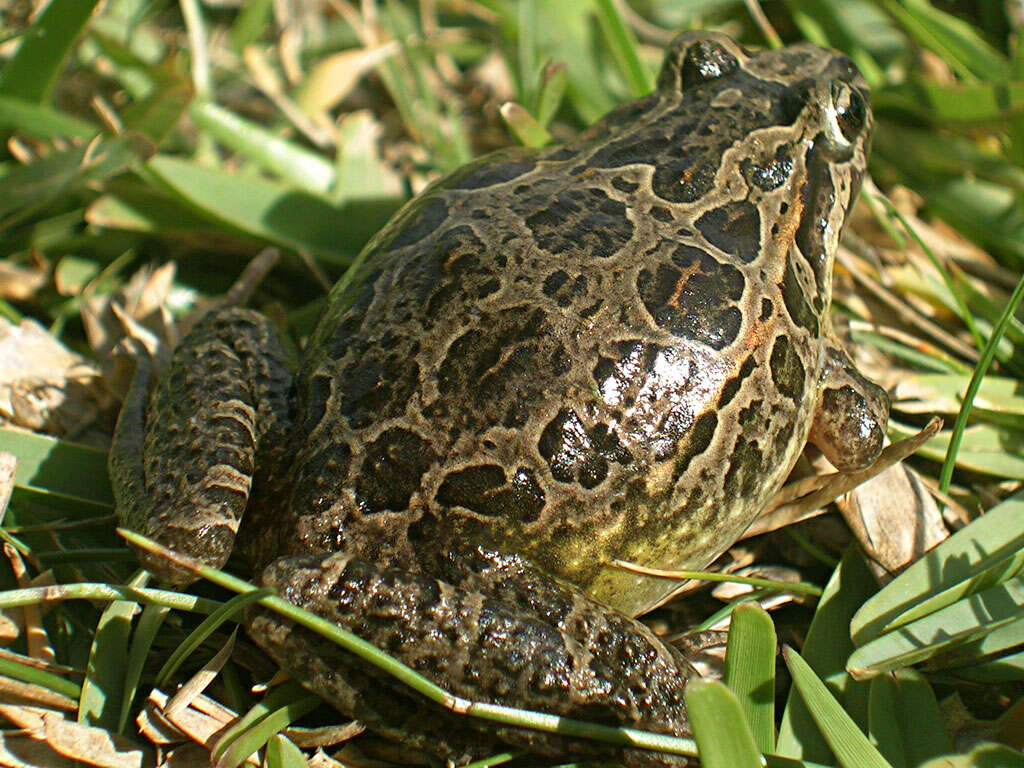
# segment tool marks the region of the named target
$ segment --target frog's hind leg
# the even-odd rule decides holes
[[[381,569],[348,554],[302,556],[277,560],[263,572],[263,581],[283,597],[344,628],[391,655],[455,695],[467,698],[612,725],[625,725],[676,735],[689,735],[682,693],[692,669],[677,651],[662,643],[642,624],[592,601],[576,588],[548,576],[518,558],[480,552],[438,566],[439,580],[406,570]],[[261,608],[250,623],[250,636],[287,670],[347,714],[364,722],[370,729],[459,764],[495,752],[495,740],[543,754],[614,758],[635,766],[684,765],[684,759],[506,726],[476,718],[453,716],[366,663],[315,634]]]
[[[889,399],[885,390],[862,375],[835,338],[831,337],[827,342],[825,363],[822,374],[821,399],[813,421],[808,441],[817,446],[839,472],[852,472],[869,466],[881,452],[889,411]]]
[[[151,377],[151,361],[141,360],[117,423],[109,463],[117,511],[122,524],[172,549],[219,568],[230,554],[255,476],[266,476],[284,448],[290,429],[293,376],[284,345],[270,322],[257,312],[229,308],[206,315],[177,346],[168,370],[145,405]],[[193,581],[195,577],[151,555],[139,553],[146,568],[162,579],[178,583]]]

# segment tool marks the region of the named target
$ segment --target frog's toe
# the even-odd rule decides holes
[[[818,447],[839,472],[852,472],[869,466],[878,456],[882,448],[889,411],[889,397],[884,389],[866,378],[858,371],[849,357],[837,344],[829,345],[823,378],[821,400],[813,421],[808,441]]]

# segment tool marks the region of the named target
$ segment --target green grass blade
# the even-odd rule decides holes
[[[1005,479],[1024,480],[1024,456],[1015,451],[1008,451],[1007,446],[1019,445],[1021,441],[1021,431],[1015,427],[1005,427],[990,418],[989,423],[979,422],[963,429],[955,460],[955,466],[961,469]],[[916,455],[941,463],[948,457],[953,431],[943,430],[919,448]],[[889,436],[894,440],[915,435],[919,430],[915,427],[909,427],[891,418],[888,431]]]
[[[159,630],[169,613],[169,609],[164,606],[146,605],[143,609],[133,634],[125,665],[124,686],[121,711],[118,719],[117,732],[123,734],[132,710],[132,705],[138,690],[148,655]]]
[[[211,218],[233,226],[244,232],[293,249],[310,251],[338,263],[347,263],[398,207],[399,201],[391,199],[376,201],[353,201],[337,207],[320,197],[288,186],[250,177],[241,178],[222,170],[209,168],[170,156],[156,156],[146,166],[155,176],[184,201]]]
[[[874,743],[895,768],[912,768],[953,749],[944,730],[943,718],[933,691],[927,681],[915,671],[906,669],[889,676],[881,676],[872,680],[870,685],[869,732]]]
[[[0,449],[13,453],[19,459],[14,484],[19,492],[31,494],[48,505],[71,510],[78,509],[84,513],[94,515],[109,512],[114,504],[107,474],[107,451],[54,438],[0,427]]]
[[[953,427],[947,454],[939,475],[939,490],[945,494],[949,489],[959,447],[975,397],[988,370],[995,356],[998,345],[1013,318],[1024,296],[1024,276],[1022,276],[1010,298],[998,323],[986,343],[964,396],[964,400]]]
[[[190,109],[190,115],[196,124],[224,146],[251,160],[264,169],[299,188],[318,194],[328,194],[336,182],[335,168],[330,161],[285,139],[266,129],[236,115],[230,111],[211,102],[195,102]]]
[[[854,649],[849,632],[850,620],[860,606],[878,587],[858,550],[852,546],[845,553],[827,585],[819,603],[803,646],[805,660],[850,713],[866,727],[867,685],[850,680],[845,669],[846,660]],[[816,726],[806,705],[795,689],[789,693],[779,730],[776,751],[780,755],[834,764],[832,752]]]
[[[266,756],[265,760],[267,768],[308,768],[306,759],[301,750],[287,738],[280,734],[276,734],[267,743]]]
[[[73,700],[78,700],[81,694],[81,686],[51,672],[27,664],[22,664],[10,658],[0,658],[0,675],[48,689]]]
[[[274,593],[272,589],[264,588],[247,593],[236,595],[203,620],[175,650],[167,660],[156,676],[155,683],[156,688],[164,688],[183,662],[215,631],[225,622],[233,619],[250,604]]]
[[[596,14],[607,44],[616,63],[628,86],[631,97],[638,98],[651,92],[654,87],[654,81],[638,54],[638,43],[630,28],[626,24],[613,0],[596,0]]]
[[[541,123],[535,118],[522,106],[513,102],[507,102],[500,107],[500,113],[507,126],[520,143],[528,147],[542,147],[551,141],[551,136]]]
[[[547,64],[542,73],[537,108],[537,120],[543,126],[547,127],[556,115],[562,104],[565,94],[567,82],[567,75],[565,63],[560,62]]]
[[[766,611],[755,603],[746,603],[736,608],[732,614],[724,672],[724,682],[736,696],[752,733],[757,747],[762,752],[771,752],[775,746],[774,707],[775,683],[775,664],[777,640],[773,621]]]
[[[1024,546],[1024,491],[1018,493],[994,507],[923,556],[862,606],[852,621],[851,632],[855,643],[862,645],[876,638],[884,631],[900,626],[900,617],[926,600],[980,576],[1012,556]],[[945,605],[966,594],[953,592]]]
[[[211,762],[219,768],[235,768],[251,754],[262,746],[275,734],[288,725],[291,721],[319,706],[320,700],[308,692],[297,682],[289,681],[270,689],[263,699],[221,733],[212,751]]]
[[[88,139],[98,134],[100,129],[87,122],[47,106],[12,97],[0,96],[0,130],[15,131],[40,138],[69,137]]]
[[[887,671],[915,664],[930,658],[953,646],[976,639],[986,634],[1024,618],[1024,576],[1019,576],[1000,585],[970,596],[936,612],[886,633],[858,648],[847,661],[847,670],[856,679],[866,679]]]
[[[230,30],[231,47],[237,53],[241,53],[245,47],[256,42],[262,35],[272,20],[273,0],[248,0],[241,8]]]
[[[97,5],[97,0],[51,0],[25,33],[16,52],[0,71],[0,95],[17,98],[40,104],[48,101],[64,62]]]
[[[793,679],[793,683],[807,707],[812,717],[842,768],[892,768],[832,695],[826,686],[799,654],[787,647],[782,652]]]
[[[761,768],[761,757],[736,696],[724,685],[694,677],[687,684],[685,695],[687,711],[694,732],[702,767],[707,768]]]
[[[1008,79],[1010,72],[1009,63],[1003,55],[984,40],[979,31],[968,22],[934,7],[926,0],[882,0],[882,5],[907,31],[919,44],[935,53],[962,77],[970,81],[977,79],[1000,81]]]
[[[88,665],[79,701],[78,722],[112,731],[118,728],[125,686],[125,659],[128,653],[128,644],[132,619],[139,609],[138,603],[131,601],[114,601],[108,605],[101,615],[94,634]],[[143,587],[149,582],[149,574],[141,570],[127,584],[132,587]]]

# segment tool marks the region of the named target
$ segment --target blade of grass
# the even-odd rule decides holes
[[[901,625],[906,614],[913,619],[916,614],[908,613],[929,599],[947,593],[950,599],[934,604],[936,608],[943,607],[970,593],[950,591],[979,577],[1014,555],[1024,544],[1024,492],[1019,492],[994,507],[930,551],[860,607],[851,623],[851,634],[856,645],[862,645]]]
[[[240,178],[223,170],[204,167],[175,157],[158,155],[145,166],[167,189],[205,215],[245,232],[292,249],[310,251],[336,263],[347,263],[380,228],[399,206],[399,200],[352,201],[337,207],[317,196],[288,186],[256,178]]]
[[[263,588],[252,592],[236,595],[207,617],[175,650],[164,664],[156,676],[154,685],[158,688],[165,688],[182,663],[215,631],[225,622],[231,620],[249,605],[265,597],[273,594],[273,589]]]
[[[267,747],[265,761],[268,768],[308,768],[306,759],[301,750],[287,738],[280,734],[276,734],[267,743]]]
[[[91,138],[99,133],[100,129],[85,121],[52,108],[17,98],[2,96],[0,100],[0,130],[16,131],[41,138],[68,137],[87,139]]]
[[[124,682],[124,691],[121,710],[118,720],[117,733],[123,733],[132,711],[132,704],[137,693],[147,657],[159,630],[169,613],[169,609],[165,606],[145,605],[133,633],[125,667]]]
[[[18,98],[39,104],[48,101],[62,67],[78,37],[89,20],[98,0],[51,0],[25,33],[17,50],[0,71],[0,95]]]
[[[235,720],[218,735],[211,751],[212,761],[219,761],[233,744],[242,736],[268,717],[275,711],[291,702],[304,698],[310,694],[297,681],[287,680],[281,684],[274,686],[268,690],[259,702],[252,707],[243,715]]]
[[[887,676],[881,676],[870,681],[869,735],[894,768],[912,768],[953,749],[944,730],[943,718],[931,687],[921,675],[909,668]]]
[[[968,597],[942,609],[883,634],[858,648],[847,661],[847,670],[855,679],[867,679],[887,671],[912,665],[930,658],[953,646],[976,639],[987,633],[1024,618],[1024,576],[1019,576],[1004,583]]]
[[[752,733],[757,747],[762,752],[771,752],[775,746],[774,711],[776,637],[773,620],[757,603],[747,603],[736,608],[732,614],[725,664],[723,681],[736,696]]]
[[[36,496],[49,505],[71,510],[78,509],[89,515],[105,514],[112,508],[113,500],[106,471],[107,459],[106,451],[54,438],[0,427],[0,449],[13,453],[18,460],[15,482],[16,489]]]
[[[761,757],[736,696],[725,686],[718,682],[706,681],[698,677],[692,677],[686,686],[685,699],[702,766],[706,768],[761,768]]]
[[[31,684],[40,686],[77,701],[81,694],[81,686],[54,673],[7,658],[0,658],[0,675]]]
[[[638,43],[630,28],[626,25],[613,0],[596,0],[596,14],[607,44],[617,65],[627,84],[632,98],[638,98],[652,92],[654,85],[653,79],[637,53]]]
[[[228,110],[213,103],[196,101],[188,111],[196,124],[224,146],[255,162],[261,167],[300,188],[319,194],[326,194],[330,192],[336,180],[335,168],[330,161],[289,141],[281,138],[272,132],[238,116]]]
[[[984,40],[977,29],[968,22],[934,7],[926,0],[882,0],[882,5],[907,31],[918,43],[935,53],[964,79],[970,82],[979,79],[994,81],[1004,81],[1010,76],[1009,63],[1003,55]]]
[[[794,685],[819,729],[842,768],[892,768],[867,738],[807,663],[792,649],[786,646],[783,650],[784,658],[792,676]]]
[[[132,619],[139,609],[137,601],[119,601],[111,602],[101,615],[94,634],[86,674],[79,699],[78,722],[110,730],[117,728],[122,705],[125,682],[125,664]],[[129,580],[128,587],[143,587],[149,582],[149,573],[140,570]]]
[[[860,606],[878,587],[858,550],[852,546],[844,554],[822,595],[803,646],[805,660],[823,680],[828,688],[843,704],[847,711],[866,726],[867,685],[850,680],[845,669],[846,660],[854,648],[849,632],[850,620]],[[776,751],[782,755],[834,764],[831,751],[816,726],[806,705],[795,689],[791,689],[780,725]]]
[[[947,454],[939,475],[939,487],[941,494],[949,491],[957,455],[974,399],[994,358],[998,344],[1014,316],[1024,296],[1024,276],[1022,276],[1011,296],[998,323],[986,343],[964,396],[964,400],[953,427]]]

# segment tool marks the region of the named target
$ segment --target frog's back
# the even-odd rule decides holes
[[[767,72],[738,72],[716,110],[690,109],[666,83],[653,95],[618,110],[566,148],[504,151],[450,175],[413,202],[370,244],[352,279],[338,286],[310,344],[299,385],[304,441],[297,458],[295,520],[281,530],[293,549],[344,549],[413,564],[423,553],[476,544],[523,554],[613,603],[633,576],[616,576],[604,566],[614,557],[671,567],[694,567],[693,553],[714,554],[716,540],[732,541],[786,474],[807,436],[821,354],[822,312],[827,306],[830,275],[791,255],[801,222],[791,177],[809,173],[799,149],[800,127],[786,114],[785,87]],[[622,608],[638,608],[656,598],[664,587],[650,583]]]

